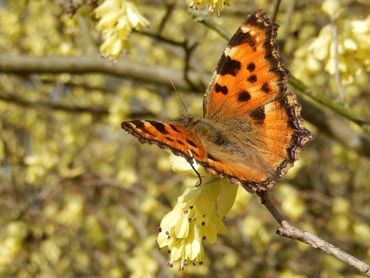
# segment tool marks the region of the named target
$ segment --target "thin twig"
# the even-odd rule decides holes
[[[196,47],[197,47],[198,43],[194,43],[191,45],[186,41],[184,44],[185,59],[184,66],[183,74],[184,78],[189,85],[190,88],[195,91],[199,90],[199,89],[192,81],[189,76],[190,70],[190,64],[191,56]]]
[[[281,0],[276,0],[273,13],[272,17],[272,21],[275,22],[276,20],[276,19],[279,9],[281,2]]]
[[[175,40],[164,36],[159,33],[155,33],[150,31],[146,31],[144,30],[138,31],[134,30],[133,33],[142,35],[156,39],[158,41],[171,45],[179,47],[183,47],[184,42],[182,41]]]
[[[337,89],[337,90],[342,101],[346,100],[345,99],[345,96],[343,88],[341,82],[339,68],[339,61],[338,42],[338,31],[334,21],[331,24],[331,28],[334,46],[334,52],[335,72],[335,82]]]
[[[222,37],[227,40],[231,39],[231,35],[228,31],[218,24],[210,17],[206,14],[196,11],[190,10],[189,12],[191,13],[195,21],[202,23],[204,25],[217,33]]]
[[[161,21],[158,27],[158,34],[161,34],[163,30],[164,29],[166,24],[170,18],[173,13],[174,10],[176,6],[176,1],[174,1],[174,2],[166,4],[166,12]]]
[[[285,16],[285,25],[284,38],[284,42],[286,38],[288,38],[289,33],[291,29],[290,29],[292,25],[291,26],[292,17],[295,6],[295,4],[296,0],[293,0],[289,1],[286,9]]]
[[[291,225],[283,216],[271,201],[268,195],[268,191],[262,191],[257,193],[260,198],[261,202],[268,210],[273,217],[281,226],[276,233],[281,236],[300,241],[309,245],[314,248],[319,249],[328,254],[334,256],[343,262],[357,269],[364,274],[370,277],[370,265],[364,262],[345,252],[339,248],[309,232],[303,231]]]
[[[338,114],[351,121],[359,125],[366,133],[370,134],[370,131],[368,126],[370,123],[362,120],[349,109],[342,104],[337,102],[334,102],[328,97],[323,93],[317,92],[311,89],[298,79],[290,75],[289,80],[289,85],[290,85],[308,97],[324,105]]]

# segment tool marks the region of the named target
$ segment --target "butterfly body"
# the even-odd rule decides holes
[[[203,145],[207,147],[208,153],[220,163],[238,165],[238,168],[243,168],[243,165],[253,163],[254,166],[260,169],[264,172],[273,174],[273,170],[269,165],[268,161],[264,161],[264,158],[258,150],[263,147],[256,136],[252,128],[246,121],[241,125],[237,118],[235,121],[227,121],[227,123],[217,122],[207,119],[199,119],[193,126],[189,126],[189,130],[198,136]]]
[[[249,17],[237,31],[226,48],[217,66],[205,95],[203,104],[204,113],[202,118],[186,117],[182,123],[177,123],[135,120],[122,122],[122,128],[139,139],[143,143],[157,144],[161,147],[170,149],[174,154],[182,156],[191,163],[195,160],[211,173],[241,184],[249,191],[257,191],[266,190],[274,184],[277,178],[284,174],[293,164],[298,157],[301,148],[312,136],[304,127],[303,122],[300,116],[300,106],[294,94],[286,88],[288,72],[278,54],[277,47],[275,41],[277,25],[271,22],[262,11],[257,11]]]
[[[211,120],[205,119],[199,119],[193,124],[188,127],[193,133],[197,134],[204,143],[213,145],[216,147],[222,147],[229,150],[227,151],[232,151],[235,146],[238,142],[232,142],[232,138],[228,135],[228,128],[224,125],[222,123],[218,123]]]

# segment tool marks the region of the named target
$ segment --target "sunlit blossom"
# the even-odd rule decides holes
[[[369,54],[370,42],[368,38],[370,37],[370,15],[367,18],[358,20],[343,19],[338,17],[335,21],[324,26],[319,33],[319,35],[308,43],[297,49],[291,71],[295,72],[295,75],[306,82],[311,82],[310,76],[323,80],[317,73],[323,70],[333,77],[339,70],[342,85],[347,86],[355,83],[360,86],[365,86],[368,81],[368,74],[370,71],[370,58]],[[332,19],[343,10],[337,2],[328,0],[323,3],[322,8]],[[333,36],[332,24],[334,24],[338,34],[336,41]],[[336,59],[335,44],[337,43],[338,53],[338,62]]]
[[[226,228],[222,220],[227,213],[231,208],[235,200],[237,190],[237,186],[215,177],[203,177],[202,185],[187,188],[183,194],[179,197],[173,210],[164,216],[160,225],[157,241],[161,248],[166,247],[170,250],[170,260],[169,264],[172,265],[176,262],[180,262],[180,270],[190,263],[195,265],[204,263],[204,242],[213,243],[217,240],[217,235],[226,233]],[[171,159],[174,168],[181,171],[192,170],[188,163],[182,158],[175,158],[174,155]],[[188,164],[187,168],[184,166]]]
[[[96,28],[103,34],[103,42],[100,48],[101,53],[105,56],[117,59],[128,46],[127,40],[133,29],[140,30],[148,25],[149,23],[140,13],[134,3],[124,0],[105,0],[95,10],[95,14],[99,21]]]
[[[215,12],[219,14],[224,8],[226,6],[230,5],[231,0],[190,0],[189,3],[190,8],[201,9],[207,8],[209,12]]]

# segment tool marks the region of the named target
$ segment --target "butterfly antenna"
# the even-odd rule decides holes
[[[174,89],[177,94],[178,98],[179,96],[180,102],[181,102],[183,106],[187,116],[189,116],[189,113],[185,104],[182,98],[181,97],[180,93],[178,92],[174,84],[170,78],[170,82]]]
[[[199,180],[197,185],[195,186],[198,187],[202,184],[202,179],[200,174],[195,168],[193,165],[193,163],[189,163],[192,168],[197,175]]]

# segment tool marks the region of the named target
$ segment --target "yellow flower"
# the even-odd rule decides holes
[[[184,193],[179,197],[177,203],[171,212],[164,216],[161,222],[157,241],[160,248],[168,247],[170,251],[170,266],[179,261],[181,271],[188,263],[197,264],[202,264],[204,260],[204,250],[203,243],[206,241],[211,244],[215,242],[218,234],[222,234],[226,233],[226,228],[221,220],[231,208],[235,200],[237,190],[237,186],[220,179],[213,177],[207,177],[202,179],[202,185],[186,189]],[[184,159],[171,159],[176,162],[173,164],[176,169],[186,170],[182,163]],[[189,165],[187,169],[192,169]]]
[[[95,10],[95,14],[99,21],[96,28],[103,34],[103,43],[100,48],[101,53],[105,56],[117,59],[128,46],[127,41],[129,36],[133,29],[140,30],[150,24],[139,12],[136,6],[131,2],[124,0],[105,0]]]
[[[209,12],[217,12],[218,14],[223,10],[226,5],[230,5],[231,0],[190,0],[189,3],[189,7],[197,9],[202,9],[206,7],[207,7]]]
[[[370,43],[368,39],[370,35],[370,15],[365,20],[357,20],[339,19],[335,21],[335,25],[338,30],[337,42],[333,38],[332,26],[329,24],[323,27],[317,37],[313,39],[308,43],[299,48],[295,53],[295,58],[292,65],[292,70],[297,77],[308,83],[316,83],[326,86],[327,81],[317,74],[324,69],[329,75],[334,76],[336,73],[336,62],[335,43],[337,43],[338,52],[338,68],[343,86],[348,86],[355,84],[361,87],[365,87],[368,82],[368,74],[370,71],[370,58],[369,54]],[[330,8],[326,7],[327,11]],[[315,80],[314,82],[310,78]]]

